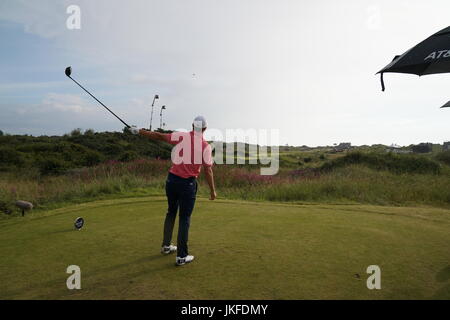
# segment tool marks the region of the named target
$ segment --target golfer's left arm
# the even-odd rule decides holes
[[[204,167],[205,171],[205,176],[208,184],[210,188],[210,200],[215,200],[217,196],[217,194],[215,188],[214,180],[213,171],[211,166],[206,166]]]
[[[203,158],[204,163],[203,164],[206,179],[210,189],[210,200],[215,200],[217,196],[216,190],[215,188],[214,177],[212,168],[213,164],[212,150],[211,145],[208,145],[204,151]]]

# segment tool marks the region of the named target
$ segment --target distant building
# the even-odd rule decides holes
[[[400,153],[401,149],[401,146],[394,144],[390,145],[390,146],[386,148],[386,152]]]
[[[412,147],[412,151],[415,153],[428,153],[432,152],[432,144],[430,143],[421,143],[417,145],[415,145]]]
[[[337,152],[341,152],[351,149],[351,143],[340,143],[340,144],[334,147],[334,151]]]
[[[386,148],[386,152],[397,153],[411,153],[411,151],[402,149],[402,147],[398,145],[394,144],[392,144],[392,145]]]
[[[443,150],[446,151],[450,150],[450,141],[448,142],[444,142],[443,146]]]

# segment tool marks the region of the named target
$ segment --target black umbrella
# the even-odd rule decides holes
[[[383,74],[387,72],[404,73],[415,74],[420,76],[424,75],[450,72],[450,27],[448,27],[431,36],[406,52],[401,55],[394,57],[393,61],[376,74],[381,74],[382,91],[386,90],[385,89]]]
[[[448,102],[444,105],[440,108],[450,108],[450,101]]]

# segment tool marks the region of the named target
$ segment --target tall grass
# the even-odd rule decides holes
[[[411,154],[402,155],[391,153],[376,153],[372,152],[368,153],[360,152],[352,152],[344,156],[334,159],[322,165],[321,169],[325,171],[330,171],[337,168],[341,168],[350,165],[359,164],[364,165],[376,170],[385,170],[399,174],[409,173],[414,174],[439,174],[441,170],[441,167],[439,163],[425,157]]]
[[[325,169],[310,169],[294,170],[285,167],[275,176],[261,176],[257,168],[228,165],[215,166],[214,173],[219,196],[233,199],[302,202],[326,202],[330,203],[347,202],[368,203],[382,205],[428,205],[444,207],[450,207],[450,169],[444,166],[437,174],[431,165],[430,173],[397,173],[389,167],[383,171],[372,167],[363,161],[363,164],[335,163]],[[166,160],[137,160],[129,162],[110,161],[94,167],[72,170],[64,175],[43,177],[38,176],[3,175],[0,180],[0,212],[14,211],[14,202],[19,199],[33,202],[36,208],[48,208],[76,202],[81,202],[121,195],[134,196],[164,193],[164,184],[170,162]],[[205,180],[201,175],[199,191],[200,195],[207,195],[209,191]],[[423,172],[423,167],[418,172]]]
[[[167,170],[169,162],[161,160],[138,160],[127,163],[111,161],[95,167],[73,170],[64,175],[58,176],[39,177],[4,175],[0,182],[0,211],[7,212],[14,211],[14,201],[21,199],[30,201],[38,208],[46,208],[63,204],[69,202],[75,202],[103,198],[111,195],[136,193],[139,188],[147,188],[147,193],[153,190],[160,190],[163,186],[163,176]]]
[[[398,175],[385,171],[378,171],[359,165],[353,165],[344,168],[340,168],[320,176],[286,180],[281,183],[268,184],[256,186],[249,188],[231,188],[223,191],[227,197],[239,199],[255,200],[309,202],[347,202],[367,203],[381,205],[428,205],[450,207],[450,175],[439,176],[435,175],[407,174]]]

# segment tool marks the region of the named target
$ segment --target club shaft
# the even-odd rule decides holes
[[[72,80],[87,93],[94,99],[98,102],[106,109],[112,114],[119,120],[128,128],[132,127],[125,122],[112,111],[105,105],[99,100],[94,96],[86,89],[80,84],[70,76],[67,76]]]

